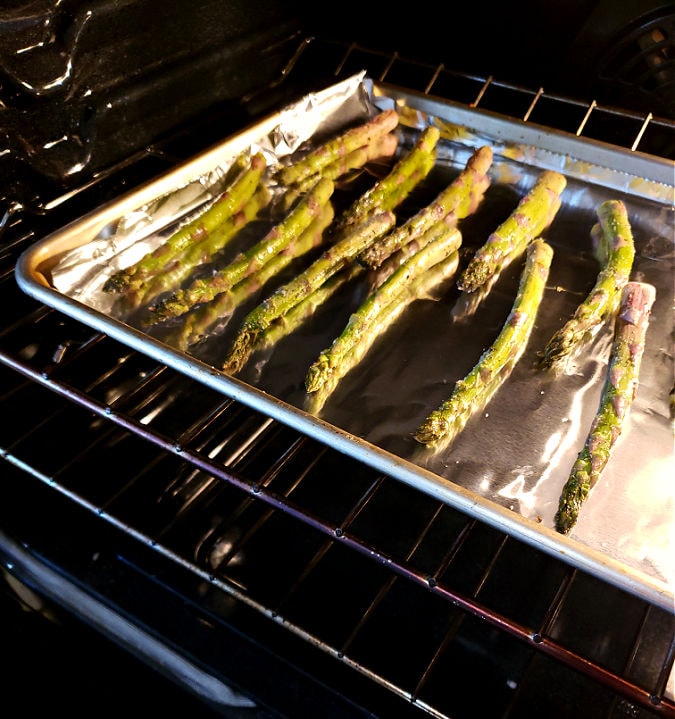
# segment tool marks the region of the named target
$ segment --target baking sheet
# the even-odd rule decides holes
[[[673,428],[669,398],[675,375],[673,364],[673,163],[626,151],[373,82],[362,73],[289,106],[145,186],[96,211],[33,246],[19,259],[16,278],[24,292],[255,408],[569,562],[672,611],[675,580],[675,500]],[[411,436],[418,425],[449,394],[455,381],[467,373],[499,332],[514,299],[521,265],[517,262],[504,271],[488,295],[474,307],[448,281],[430,296],[414,302],[345,378],[317,414],[308,410],[303,382],[307,367],[341,330],[366,293],[368,277],[349,284],[302,325],[271,348],[256,354],[238,377],[228,377],[218,370],[241,319],[270,289],[240,307],[189,353],[172,346],[172,328],[145,328],[133,313],[124,313],[101,288],[106,278],[164,240],[181,220],[202,208],[216,195],[232,161],[241,151],[263,151],[271,168],[308,139],[317,139],[386,107],[396,107],[402,117],[399,153],[405,151],[421,128],[433,122],[443,130],[435,169],[402,207],[399,222],[431,200],[460,171],[475,148],[488,143],[494,153],[490,187],[477,213],[460,224],[464,249],[475,249],[513,208],[545,168],[560,171],[567,177],[562,207],[544,236],[555,252],[544,300],[527,348],[508,381],[449,448],[424,450]],[[637,249],[632,278],[650,282],[657,288],[637,394],[628,421],[600,483],[594,489],[569,537],[554,532],[552,523],[559,495],[597,407],[611,340],[611,323],[602,328],[566,373],[554,378],[534,370],[537,353],[589,290],[597,274],[589,234],[599,202],[620,198],[627,206]],[[262,236],[264,222],[241,242]],[[358,184],[340,189],[347,198]],[[362,176],[354,182],[373,182],[375,177]]]

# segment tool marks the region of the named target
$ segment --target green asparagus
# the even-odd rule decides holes
[[[181,254],[172,260],[163,271],[146,279],[138,288],[127,292],[123,299],[127,309],[138,307],[144,303],[148,304],[159,295],[176,287],[192,273],[195,267],[208,260],[217,252],[227,245],[244,227],[253,221],[264,207],[270,202],[271,194],[262,183],[259,188],[243,208],[201,239],[193,243]]]
[[[581,507],[600,478],[611,457],[612,451],[624,428],[629,411],[637,391],[640,366],[644,350],[649,319],[656,294],[655,288],[651,285],[639,282],[629,282],[621,289],[619,306],[615,321],[614,336],[599,405],[593,420],[583,448],[579,453],[561,493],[558,509],[555,516],[555,528],[559,533],[568,534],[577,522]]]
[[[361,357],[387,324],[384,308],[392,304],[400,294],[410,300],[408,286],[433,266],[449,255],[457,252],[461,242],[461,235],[458,229],[450,225],[443,225],[445,231],[403,263],[392,275],[371,294],[366,299],[350,317],[343,331],[328,348],[324,349],[309,369],[305,381],[306,392],[315,392],[331,379],[341,378],[354,364],[356,357]]]
[[[334,191],[334,184],[329,178],[321,178],[284,219],[273,227],[264,237],[221,269],[209,276],[195,279],[188,287],[179,290],[169,297],[155,305],[145,324],[153,324],[185,313],[197,304],[210,301],[219,294],[228,290],[247,276],[261,267],[298,237],[322,211]]]
[[[202,305],[185,316],[179,327],[167,338],[168,342],[182,350],[188,349],[208,334],[219,322],[231,315],[236,308],[249,299],[274,277],[278,276],[289,264],[320,245],[324,239],[324,231],[333,219],[334,214],[333,205],[329,202],[323,207],[322,212],[296,240],[261,267],[228,290],[217,295],[215,299]]]
[[[466,377],[457,381],[449,398],[427,417],[414,433],[414,438],[422,444],[430,446],[440,441],[451,442],[463,429],[471,416],[482,409],[508,377],[521,356],[529,339],[543,295],[554,251],[542,238],[536,238],[526,247],[526,261],[521,276],[517,294],[508,317],[495,341],[481,356],[478,362]]]
[[[620,299],[622,287],[629,281],[635,254],[634,241],[625,205],[621,201],[609,200],[600,204],[597,211],[599,222],[592,230],[597,255],[605,260],[597,277],[593,287],[583,302],[578,305],[573,315],[550,339],[546,345],[539,366],[546,369],[559,368],[576,354],[583,343],[592,337],[606,319],[615,313]]]
[[[396,134],[390,133],[373,140],[373,141],[364,147],[360,147],[346,155],[340,157],[326,166],[318,172],[307,177],[298,183],[288,187],[283,194],[283,205],[284,209],[290,209],[300,196],[307,191],[322,177],[326,177],[336,182],[353,170],[363,168],[367,163],[377,159],[382,159],[393,155],[398,145],[398,138]]]
[[[411,240],[384,260],[382,264],[376,269],[368,272],[368,283],[370,288],[369,292],[373,291],[381,285],[402,265],[431,242],[457,228],[453,218],[447,215],[419,236]]]
[[[374,319],[372,330],[369,334],[364,335],[352,351],[344,356],[340,368],[340,372],[329,375],[318,390],[306,394],[305,410],[313,414],[318,414],[327,400],[331,395],[344,375],[358,364],[366,353],[370,350],[378,336],[394,324],[397,320],[414,301],[427,297],[440,285],[454,275],[459,264],[459,254],[455,250],[411,281],[401,293],[397,294],[393,300],[383,306]]]
[[[276,320],[260,334],[255,346],[256,350],[265,349],[274,345],[286,336],[299,327],[344,286],[353,280],[364,272],[364,268],[356,263],[348,265],[329,279],[287,312]]]
[[[512,250],[512,252],[506,256],[502,263],[500,270],[489,277],[486,281],[473,291],[461,291],[451,310],[451,317],[453,322],[462,322],[466,321],[475,314],[481,304],[491,292],[492,288],[498,281],[501,275],[501,270],[507,267],[513,262],[517,260],[523,253],[523,248],[520,246]]]
[[[357,149],[368,145],[378,138],[391,132],[397,127],[399,120],[398,113],[392,108],[381,112],[365,123],[351,128],[337,136],[330,139],[290,164],[282,167],[277,173],[279,181],[285,185],[289,185],[300,182],[311,175],[322,171],[325,167]]]
[[[350,227],[360,223],[372,214],[395,209],[424,177],[425,178],[435,164],[436,146],[440,137],[440,130],[434,125],[425,128],[420,132],[413,146],[401,157],[388,174],[359,196],[342,214],[338,219],[337,226],[338,231],[348,231]]]
[[[477,289],[495,275],[502,271],[508,263],[520,255],[530,241],[539,235],[553,220],[561,204],[560,196],[566,185],[566,178],[558,172],[546,170],[541,174],[532,188],[520,201],[512,213],[488,238],[482,247],[477,250],[460,276],[457,285],[460,290],[471,292]]]
[[[489,146],[482,146],[472,154],[461,173],[429,204],[403,224],[388,234],[359,256],[358,261],[371,269],[379,267],[384,259],[416,237],[422,234],[440,219],[449,215],[456,222],[474,212],[480,203],[489,184],[487,173],[492,162],[493,153]]]
[[[194,242],[202,239],[225,221],[242,210],[253,195],[266,168],[266,161],[263,153],[256,153],[251,157],[249,166],[236,177],[228,187],[207,210],[180,228],[158,247],[145,255],[136,263],[113,274],[105,283],[103,287],[104,292],[119,293],[136,290],[151,277],[156,275],[167,267],[169,263]]]
[[[356,255],[395,224],[395,216],[392,212],[386,211],[375,215],[356,227],[352,231],[327,249],[307,268],[293,279],[279,288],[249,313],[244,320],[235,338],[229,353],[221,367],[226,374],[235,374],[240,371],[248,359],[260,335],[273,323],[326,282],[330,278],[354,260]]]

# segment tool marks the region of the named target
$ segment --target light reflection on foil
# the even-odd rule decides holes
[[[516,500],[519,504],[519,511],[523,516],[534,517],[537,505],[536,490],[536,485],[532,489],[528,489],[528,483],[535,470],[533,467],[523,467],[514,470],[515,479],[500,490],[499,495],[503,497]]]

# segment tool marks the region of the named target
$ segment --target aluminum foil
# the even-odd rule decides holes
[[[674,213],[672,184],[663,181],[664,164],[536,128],[377,85],[361,74],[304,99],[173,175],[142,196],[126,198],[115,214],[48,239],[20,263],[17,276],[25,291],[278,418],[306,430],[365,461],[628,588],[670,607],[675,583],[675,497],[673,435],[670,395],[674,385],[673,342]],[[498,334],[511,308],[523,263],[509,265],[484,297],[461,295],[452,278],[429,295],[418,299],[388,328],[318,410],[308,404],[303,382],[308,367],[343,329],[349,317],[366,296],[371,278],[367,274],[349,283],[302,324],[271,347],[255,354],[236,381],[217,374],[243,316],[273,289],[269,287],[225,317],[188,353],[171,345],[177,321],[160,328],[147,328],[100,289],[109,275],[163,242],[179,223],[205,207],[217,195],[228,167],[241,150],[264,151],[271,172],[291,152],[388,107],[396,107],[401,116],[399,155],[410,146],[419,130],[431,122],[442,129],[436,168],[400,208],[399,223],[432,200],[457,175],[476,147],[488,143],[494,152],[490,186],[477,213],[460,223],[465,259],[511,211],[544,169],[556,169],[567,177],[562,206],[544,237],[555,250],[547,287],[529,343],[510,377],[449,447],[426,450],[411,436],[426,415],[448,397],[456,380],[468,373]],[[609,198],[625,202],[637,247],[632,279],[653,283],[657,290],[637,392],[629,417],[600,483],[592,491],[569,538],[554,533],[553,520],[561,490],[597,409],[612,338],[611,321],[601,327],[562,375],[539,373],[534,364],[549,337],[572,313],[594,283],[599,268],[592,251],[590,232],[598,205]],[[277,218],[271,216],[256,224],[218,258],[223,265],[244,245],[260,238]],[[343,203],[387,169],[375,167],[337,189]],[[287,272],[278,278],[277,285],[293,276]]]

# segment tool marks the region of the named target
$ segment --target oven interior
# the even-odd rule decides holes
[[[33,242],[185,160],[291,100],[362,70],[379,80],[531,123],[670,159],[675,155],[673,7],[657,2],[625,3],[617,13],[611,3],[517,3],[497,9],[455,8],[441,21],[432,8],[378,8],[365,14],[362,4],[347,2],[327,13],[311,4],[242,3],[54,2],[13,3],[0,19],[0,84],[2,199],[0,229],[0,476],[0,555],[11,586],[18,585],[83,622],[223,717],[631,717],[673,716],[674,615],[472,518],[193,380],[23,295],[13,278],[16,259]]]

